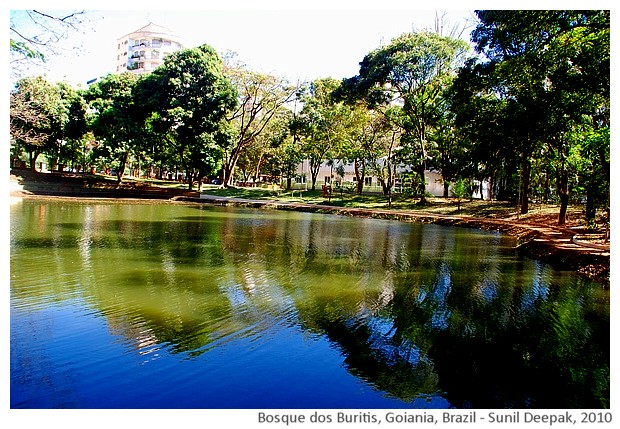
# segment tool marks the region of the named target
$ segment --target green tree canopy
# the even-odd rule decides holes
[[[139,76],[128,72],[120,74],[109,74],[103,79],[91,85],[85,96],[94,111],[91,117],[91,122],[90,126],[98,142],[96,150],[100,156],[110,161],[111,168],[115,168],[118,182],[122,181],[126,165],[130,155],[140,144],[143,134],[144,123],[140,105],[136,103],[134,96],[135,87]]]
[[[477,51],[483,55],[480,62],[469,64],[469,71],[461,74],[467,77],[468,84],[480,88],[478,92],[470,91],[470,101],[476,98],[496,99],[495,106],[500,107],[500,115],[488,118],[486,122],[501,123],[506,139],[495,143],[518,159],[521,176],[521,213],[528,212],[532,159],[547,148],[554,153],[558,164],[557,188],[562,204],[558,223],[564,223],[568,196],[568,177],[565,170],[572,139],[568,137],[578,127],[590,122],[593,116],[609,110],[609,11],[499,11],[477,11],[480,23],[471,35]]]
[[[411,144],[409,148],[410,160],[415,166],[421,177],[421,203],[425,203],[424,173],[429,157],[429,138],[428,131],[437,108],[436,101],[447,81],[455,72],[461,62],[468,45],[463,41],[426,32],[404,34],[396,38],[392,42],[369,53],[360,64],[360,70],[358,75],[343,82],[343,88],[349,93],[362,97],[373,107],[381,105],[399,105],[405,114],[401,125]],[[407,140],[400,140],[406,145]]]
[[[140,82],[136,94],[155,131],[162,135],[162,143],[170,147],[172,152],[176,153],[186,172],[191,190],[194,177],[201,178],[212,173],[221,166],[225,149],[235,135],[225,120],[230,111],[237,105],[237,95],[235,89],[223,73],[221,59],[212,47],[204,44],[196,48],[182,50],[169,55],[163,64],[148,75]]]
[[[244,151],[250,150],[251,146],[256,149],[269,139],[260,139],[261,134],[265,132],[272,120],[282,114],[283,110],[287,109],[286,105],[294,99],[297,89],[285,79],[276,76],[250,71],[243,63],[232,62],[224,67],[225,74],[231,81],[238,94],[238,104],[228,119],[232,127],[237,131],[235,139],[227,150],[225,163],[222,172],[222,185],[231,186],[234,178],[234,171],[241,156],[245,156]],[[259,153],[264,151],[259,149]]]
[[[84,112],[79,110],[78,106],[80,102],[78,95],[63,84],[54,85],[39,76],[24,78],[18,81],[16,87],[10,94],[10,129],[11,137],[16,144],[28,153],[30,160],[30,167],[34,170],[38,155],[45,152],[57,153],[60,144],[66,138],[75,137],[86,130],[80,128]]]

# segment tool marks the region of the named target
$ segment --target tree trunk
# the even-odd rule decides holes
[[[236,147],[232,154],[231,152],[230,158],[226,161],[224,166],[222,170],[222,176],[221,185],[227,188],[232,186],[233,182],[233,174],[238,158],[239,154],[236,152]]]
[[[527,214],[529,210],[529,195],[531,163],[529,159],[525,159],[522,164],[520,190],[520,214]]]
[[[232,167],[230,163],[226,165],[225,165],[223,169],[222,170],[223,174],[222,175],[222,186],[227,187],[227,188],[232,186],[232,170],[234,170],[234,166],[233,165]]]
[[[186,176],[188,183],[188,190],[191,191],[193,190],[193,181],[194,177],[192,172],[188,169],[186,171]]]
[[[444,198],[448,198],[449,196],[449,182],[448,182],[444,180],[443,185],[444,189],[443,190],[443,196]]]
[[[354,164],[355,168],[355,177],[357,180],[357,195],[361,195],[364,190],[364,181],[365,175],[364,173],[365,169],[363,166],[363,161],[356,159]],[[362,164],[361,173],[359,165]]]
[[[310,159],[310,168],[311,180],[312,184],[311,189],[313,192],[316,188],[316,183],[318,174],[320,169],[321,161],[317,161]]]
[[[418,204],[421,205],[426,205],[429,203],[426,199],[426,185],[425,178],[426,164],[426,160],[423,160],[420,164],[418,168],[418,174],[420,178],[420,181],[418,185],[418,188],[421,195]]]
[[[545,203],[548,203],[550,196],[549,187],[550,189],[549,180],[550,174],[547,170],[547,172],[545,175],[545,179],[544,184],[545,188],[544,193],[544,199]]]
[[[36,159],[38,158],[39,154],[39,152],[35,151],[29,151],[30,164],[30,168],[32,171],[36,171]]]
[[[242,149],[246,147],[249,142],[249,140],[237,145],[233,150],[224,168],[223,186],[228,187],[232,186],[234,176],[234,172],[237,163],[241,154]]]
[[[568,173],[565,168],[563,162],[558,185],[558,192],[560,200],[560,209],[558,221],[559,226],[565,225],[566,221],[566,217],[568,205],[569,196],[568,189]]]
[[[121,159],[121,162],[117,172],[116,171],[117,178],[117,182],[120,184],[122,181],[123,176],[126,165],[128,159],[129,153],[126,151],[123,155]]]
[[[254,181],[255,183],[257,182],[260,175],[260,170],[264,161],[264,151],[260,156],[256,166],[254,177]]]
[[[591,185],[587,188],[586,199],[586,207],[585,212],[587,224],[591,224],[595,220],[596,216],[596,208],[595,201],[594,192]]]
[[[383,179],[379,179],[382,189],[383,194],[384,196],[388,196],[390,193],[391,186]]]
[[[381,170],[381,176],[383,176],[383,172],[386,172],[385,177],[387,178],[379,178],[383,193],[384,196],[389,196],[388,200],[389,206],[391,206],[392,198],[392,188],[395,182],[395,174],[392,167],[392,152],[396,141],[397,131],[392,132],[391,140],[384,163],[385,170]]]
[[[243,185],[246,186],[249,181],[250,176],[250,172],[245,170],[241,169],[241,173]],[[254,176],[254,182],[256,182],[256,176]]]

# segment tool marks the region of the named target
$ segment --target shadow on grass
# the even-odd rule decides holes
[[[514,204],[507,202],[471,200],[473,201],[461,201],[459,212],[456,200],[438,197],[434,198],[428,198],[429,204],[422,206],[418,205],[419,199],[397,195],[393,195],[391,204],[387,196],[380,194],[364,194],[360,195],[352,193],[334,191],[330,197],[324,197],[322,190],[275,190],[263,188],[223,188],[207,186],[203,188],[203,193],[216,196],[249,199],[289,202],[298,202],[308,204],[318,204],[336,207],[376,209],[388,209],[398,211],[409,211],[453,215],[466,215],[498,218],[510,216],[517,212]]]
[[[390,203],[387,196],[378,193],[358,195],[354,193],[334,191],[330,197],[324,197],[322,190],[276,190],[265,188],[222,188],[206,185],[203,189],[202,193],[216,196],[260,200],[299,203],[348,208],[373,209],[414,212],[422,214],[430,214],[454,216],[467,216],[519,222],[529,222],[542,223],[553,226],[557,225],[557,218],[560,207],[556,204],[532,204],[529,213],[525,215],[519,214],[519,209],[514,203],[506,201],[473,200],[461,200],[460,208],[457,200],[453,198],[433,197],[427,197],[428,205],[419,205],[419,198],[403,196],[399,194],[394,194]],[[576,205],[569,207],[571,226],[579,225],[583,219],[583,208]]]

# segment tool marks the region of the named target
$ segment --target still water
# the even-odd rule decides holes
[[[202,205],[21,200],[10,207],[10,400],[12,408],[553,408],[600,408],[609,406],[609,294],[597,284],[514,254],[514,239],[493,232],[438,226],[291,212],[221,208]]]

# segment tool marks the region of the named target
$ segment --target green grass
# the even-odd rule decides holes
[[[532,221],[556,225],[559,208],[558,204],[531,204],[527,215],[520,215],[518,208],[514,203],[499,201],[461,200],[460,209],[457,200],[452,198],[430,197],[427,205],[420,205],[418,198],[406,197],[398,194],[394,195],[390,204],[387,197],[378,193],[357,195],[351,192],[340,192],[335,189],[330,198],[323,197],[323,190],[284,190],[279,188],[261,187],[251,188],[239,187],[223,188],[213,185],[203,185],[201,193],[218,196],[255,200],[262,200],[326,205],[334,207],[377,209],[399,211],[410,211],[446,215],[458,215],[518,221]],[[573,226],[583,223],[584,213],[583,206],[571,205],[568,209],[570,222]],[[187,189],[187,184],[162,180],[148,179],[136,179],[154,186]]]
[[[394,194],[390,205],[387,197],[378,193],[369,193],[358,195],[350,191],[340,191],[336,188],[330,198],[323,197],[322,190],[287,190],[267,187],[245,188],[240,187],[224,188],[213,185],[203,185],[201,193],[219,196],[256,200],[264,200],[326,205],[334,207],[377,209],[399,211],[410,211],[446,215],[458,215],[507,220],[521,222],[528,222],[545,223],[551,225],[557,224],[559,209],[558,204],[531,204],[528,214],[520,215],[517,207],[514,203],[499,201],[461,200],[460,209],[457,200],[452,198],[430,197],[427,205],[419,205],[419,199]],[[122,182],[130,187],[141,184],[166,188],[188,189],[188,185],[184,183],[164,180],[125,177]],[[585,225],[584,205],[570,205],[568,209],[569,219],[566,226],[579,226]],[[86,174],[82,177],[109,181],[116,184],[115,178],[111,176],[90,175]],[[606,223],[602,216],[603,212],[599,211],[596,225]]]
[[[364,194],[360,195],[344,192],[335,192],[328,198],[323,196],[322,190],[294,190],[290,191],[282,190],[275,190],[264,188],[222,188],[204,185],[202,193],[216,196],[260,200],[265,200],[327,205],[337,207],[401,210],[437,213],[444,214],[458,214],[469,215],[482,214],[492,217],[496,215],[504,216],[512,212],[516,213],[516,207],[512,204],[505,202],[494,202],[473,200],[461,202],[461,209],[459,213],[457,203],[454,199],[434,198],[428,198],[429,204],[422,206],[418,205],[419,199],[394,195],[390,204],[388,197],[380,194]]]
[[[460,206],[455,198],[429,197],[427,205],[419,205],[419,198],[405,197],[397,194],[393,196],[390,205],[386,196],[379,194],[367,194],[359,195],[351,193],[335,191],[330,198],[324,198],[321,190],[294,191],[278,190],[263,188],[230,188],[226,189],[207,185],[201,190],[205,194],[237,198],[327,205],[337,207],[376,209],[399,211],[410,211],[446,215],[458,215],[526,222],[535,222],[556,225],[559,212],[559,204],[531,204],[528,214],[521,215],[518,208],[514,203],[502,201],[461,200]],[[572,227],[583,223],[584,213],[583,206],[571,205],[568,210],[570,223]]]

